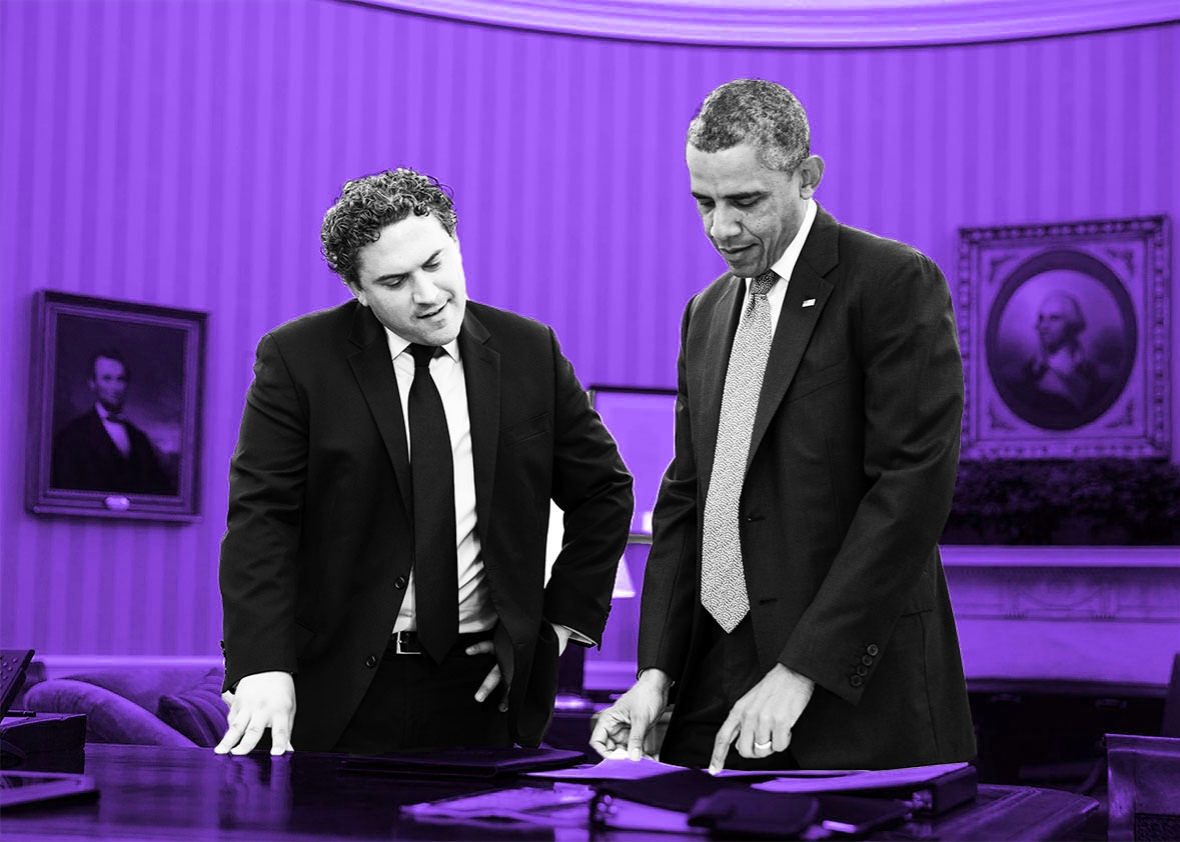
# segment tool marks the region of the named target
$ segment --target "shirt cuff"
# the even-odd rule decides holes
[[[565,630],[569,633],[569,638],[571,642],[575,642],[587,646],[596,646],[596,641],[584,634],[566,625],[558,623],[551,623],[555,628],[559,627]]]

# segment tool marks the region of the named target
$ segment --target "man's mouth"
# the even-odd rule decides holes
[[[430,311],[419,314],[418,318],[423,319],[430,319],[435,317],[442,313],[446,306],[446,302],[445,302],[436,308]]]
[[[753,243],[748,245],[728,247],[722,246],[718,246],[719,252],[725,257],[730,258],[739,256],[753,247]]]

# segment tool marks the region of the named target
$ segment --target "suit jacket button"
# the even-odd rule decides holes
[[[406,577],[400,576],[395,580],[394,585],[396,589],[401,590],[405,588],[407,583]]]
[[[873,662],[873,657],[869,655],[863,655],[860,662],[867,666],[871,665]]]
[[[856,671],[857,676],[863,676],[867,675],[868,671],[867,667],[863,665],[859,665],[861,666],[857,666]]]
[[[850,684],[854,687],[859,687],[862,685],[863,681],[862,677],[859,675],[852,675],[849,679]]]
[[[879,650],[876,644],[871,644],[866,647],[866,652],[871,656],[875,656],[879,654]]]
[[[378,659],[376,655],[370,654],[366,659],[365,663],[366,667],[371,668],[375,667],[378,662]]]

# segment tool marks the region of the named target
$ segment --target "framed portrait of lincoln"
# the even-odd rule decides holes
[[[959,274],[956,301],[967,396],[963,422],[964,458],[1075,458],[1098,457],[1164,458],[1170,455],[1171,434],[1170,316],[1170,224],[1160,216],[1050,224],[960,229]]]
[[[43,290],[35,293],[25,505],[33,513],[185,521],[199,519],[200,422],[206,313]]]

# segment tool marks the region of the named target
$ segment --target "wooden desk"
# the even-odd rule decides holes
[[[553,840],[558,832],[563,842],[590,841],[590,828],[550,828],[515,824],[495,829],[419,823],[399,816],[399,806],[489,788],[477,783],[338,774],[339,756],[298,753],[276,761],[265,755],[242,757],[215,756],[210,749],[95,745],[86,748],[86,773],[95,778],[101,793],[96,802],[46,804],[30,810],[6,812],[1,820],[4,839],[187,839],[262,840],[365,839]],[[920,821],[880,836],[884,839],[1027,840],[1070,838],[1097,807],[1095,800],[1059,791],[982,785],[976,802],[930,821]],[[593,834],[594,842],[637,842],[643,835],[619,831]],[[681,838],[703,838],[660,835],[669,842]]]

